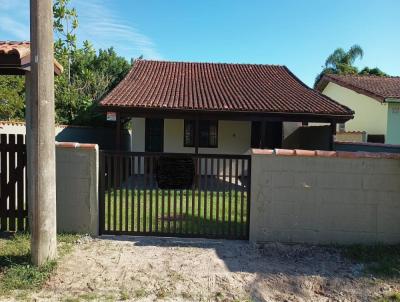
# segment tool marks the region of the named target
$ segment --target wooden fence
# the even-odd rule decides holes
[[[27,218],[28,215],[26,197],[26,147],[23,135],[1,134],[0,139],[0,231],[22,231],[26,230],[28,225]]]

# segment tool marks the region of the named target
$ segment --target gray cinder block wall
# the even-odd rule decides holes
[[[250,240],[258,242],[271,241],[324,244],[329,243],[349,244],[358,243],[400,243],[400,156],[393,154],[358,153],[325,151],[281,150],[253,150],[252,163]]]
[[[65,143],[57,143],[56,152],[56,179],[57,189],[56,193],[57,197],[57,232],[87,233],[95,236],[98,235],[98,164],[98,146],[93,144]]]

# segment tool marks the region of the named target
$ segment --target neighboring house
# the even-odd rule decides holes
[[[116,112],[117,129],[121,129],[122,124],[132,121],[133,143],[133,151],[194,153],[244,154],[251,148],[279,148],[285,145],[285,140],[291,141],[293,147],[301,147],[301,135],[294,135],[299,125],[313,122],[318,123],[329,123],[326,131],[307,131],[307,146],[311,146],[309,141],[324,142],[320,148],[331,149],[336,123],[344,123],[353,117],[353,112],[348,108],[336,102],[305,85],[284,66],[239,64],[200,63],[173,62],[138,60],[127,75],[112,92],[107,95],[100,103],[101,107],[112,115]],[[117,133],[116,145],[121,141]]]
[[[324,75],[317,85],[317,89],[325,95],[352,109],[355,113],[354,119],[339,127],[339,131],[355,131],[366,132],[367,141],[391,144],[400,144],[400,77],[386,77],[370,76],[348,75]]]

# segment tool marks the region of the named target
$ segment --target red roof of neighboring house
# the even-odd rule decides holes
[[[24,41],[25,42],[9,41],[0,41],[0,74],[24,74],[26,70],[29,70],[30,66],[30,42]],[[63,71],[63,67],[54,59],[55,74],[60,75]]]
[[[353,114],[351,110],[316,91],[308,87],[303,83],[284,66],[244,64],[201,63],[155,61],[137,60],[128,75],[99,103],[104,107],[123,108],[169,109],[228,112],[286,113],[321,115],[337,115],[351,119]]]
[[[323,76],[321,80],[318,83],[316,89],[322,92],[330,81],[334,83],[355,91],[361,94],[369,96],[381,102],[382,102],[389,98],[400,99],[400,77],[384,77],[368,75],[342,75],[328,74]]]

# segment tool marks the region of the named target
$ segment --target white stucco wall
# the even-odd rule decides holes
[[[322,93],[355,111],[354,119],[351,120],[346,123],[346,131],[365,131],[369,134],[387,134],[387,117],[388,107],[386,103],[383,104],[372,98],[336,84],[330,82]]]

